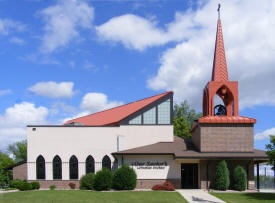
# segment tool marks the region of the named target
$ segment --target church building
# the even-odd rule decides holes
[[[41,187],[47,188],[51,185],[56,185],[57,188],[69,188],[68,184],[72,182],[79,185],[79,179],[87,173],[99,171],[104,167],[113,170],[125,162],[137,172],[137,188],[150,188],[154,185],[168,180],[172,182],[176,188],[197,188],[208,189],[212,187],[217,163],[222,160],[226,160],[232,180],[232,173],[235,166],[240,165],[246,170],[248,179],[247,185],[249,189],[254,189],[254,164],[258,166],[259,172],[259,163],[269,160],[264,151],[254,149],[254,126],[256,119],[239,115],[238,94],[238,82],[229,80],[222,32],[221,20],[218,18],[215,49],[211,81],[206,84],[202,96],[203,117],[199,118],[191,129],[192,139],[184,139],[174,136],[173,129],[173,92],[167,92],[134,102],[96,113],[71,120],[61,125],[27,125],[27,136],[28,150],[26,167],[27,169],[27,181],[40,181]],[[217,94],[223,101],[224,105],[214,106],[214,98]]]

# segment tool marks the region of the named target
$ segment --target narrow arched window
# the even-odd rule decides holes
[[[53,179],[62,179],[62,163],[61,158],[57,155],[56,155],[53,160]]]
[[[110,156],[105,155],[103,158],[102,163],[102,169],[105,168],[106,168],[110,170],[111,170],[111,161],[109,157]]]
[[[77,160],[76,156],[73,155],[70,159],[69,163],[70,173],[70,179],[78,179],[78,158]]]
[[[36,161],[36,175],[37,179],[45,179],[45,158],[44,160],[43,156],[39,155]]]
[[[89,155],[86,160],[86,174],[89,173],[94,173],[95,171],[95,165],[93,157]]]

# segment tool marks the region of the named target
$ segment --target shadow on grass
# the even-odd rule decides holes
[[[274,200],[275,202],[275,193],[243,193],[243,195],[250,199],[263,200]]]

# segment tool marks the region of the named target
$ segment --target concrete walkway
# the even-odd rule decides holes
[[[207,191],[199,189],[180,189],[175,191],[179,192],[189,203],[225,203],[225,202],[210,194]]]

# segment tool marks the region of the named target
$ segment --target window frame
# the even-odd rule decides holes
[[[39,180],[45,180],[46,176],[46,171],[45,160],[43,156],[41,155],[39,155],[36,160],[36,179]],[[37,171],[39,170],[39,164],[41,164],[42,168],[41,166],[41,171]],[[42,171],[42,174],[39,174],[39,172],[41,173]],[[42,158],[41,159],[41,160],[38,159]]]
[[[52,165],[53,173],[53,180],[62,180],[62,160],[57,154],[53,159]],[[58,168],[58,172],[56,175],[56,170],[54,169]],[[55,164],[59,164],[59,167],[56,167]]]
[[[73,154],[70,158],[69,163],[69,176],[70,180],[78,180],[79,178],[79,171],[78,160],[76,156],[74,155]],[[76,168],[74,165],[72,164],[76,164]],[[73,171],[74,170],[76,171]],[[73,176],[74,175],[76,176]]]
[[[90,154],[86,159],[85,164],[86,174],[91,173],[95,173],[95,163],[94,159]],[[87,159],[90,159],[92,165],[91,169],[92,168],[91,172],[88,171],[88,162],[89,160]]]

